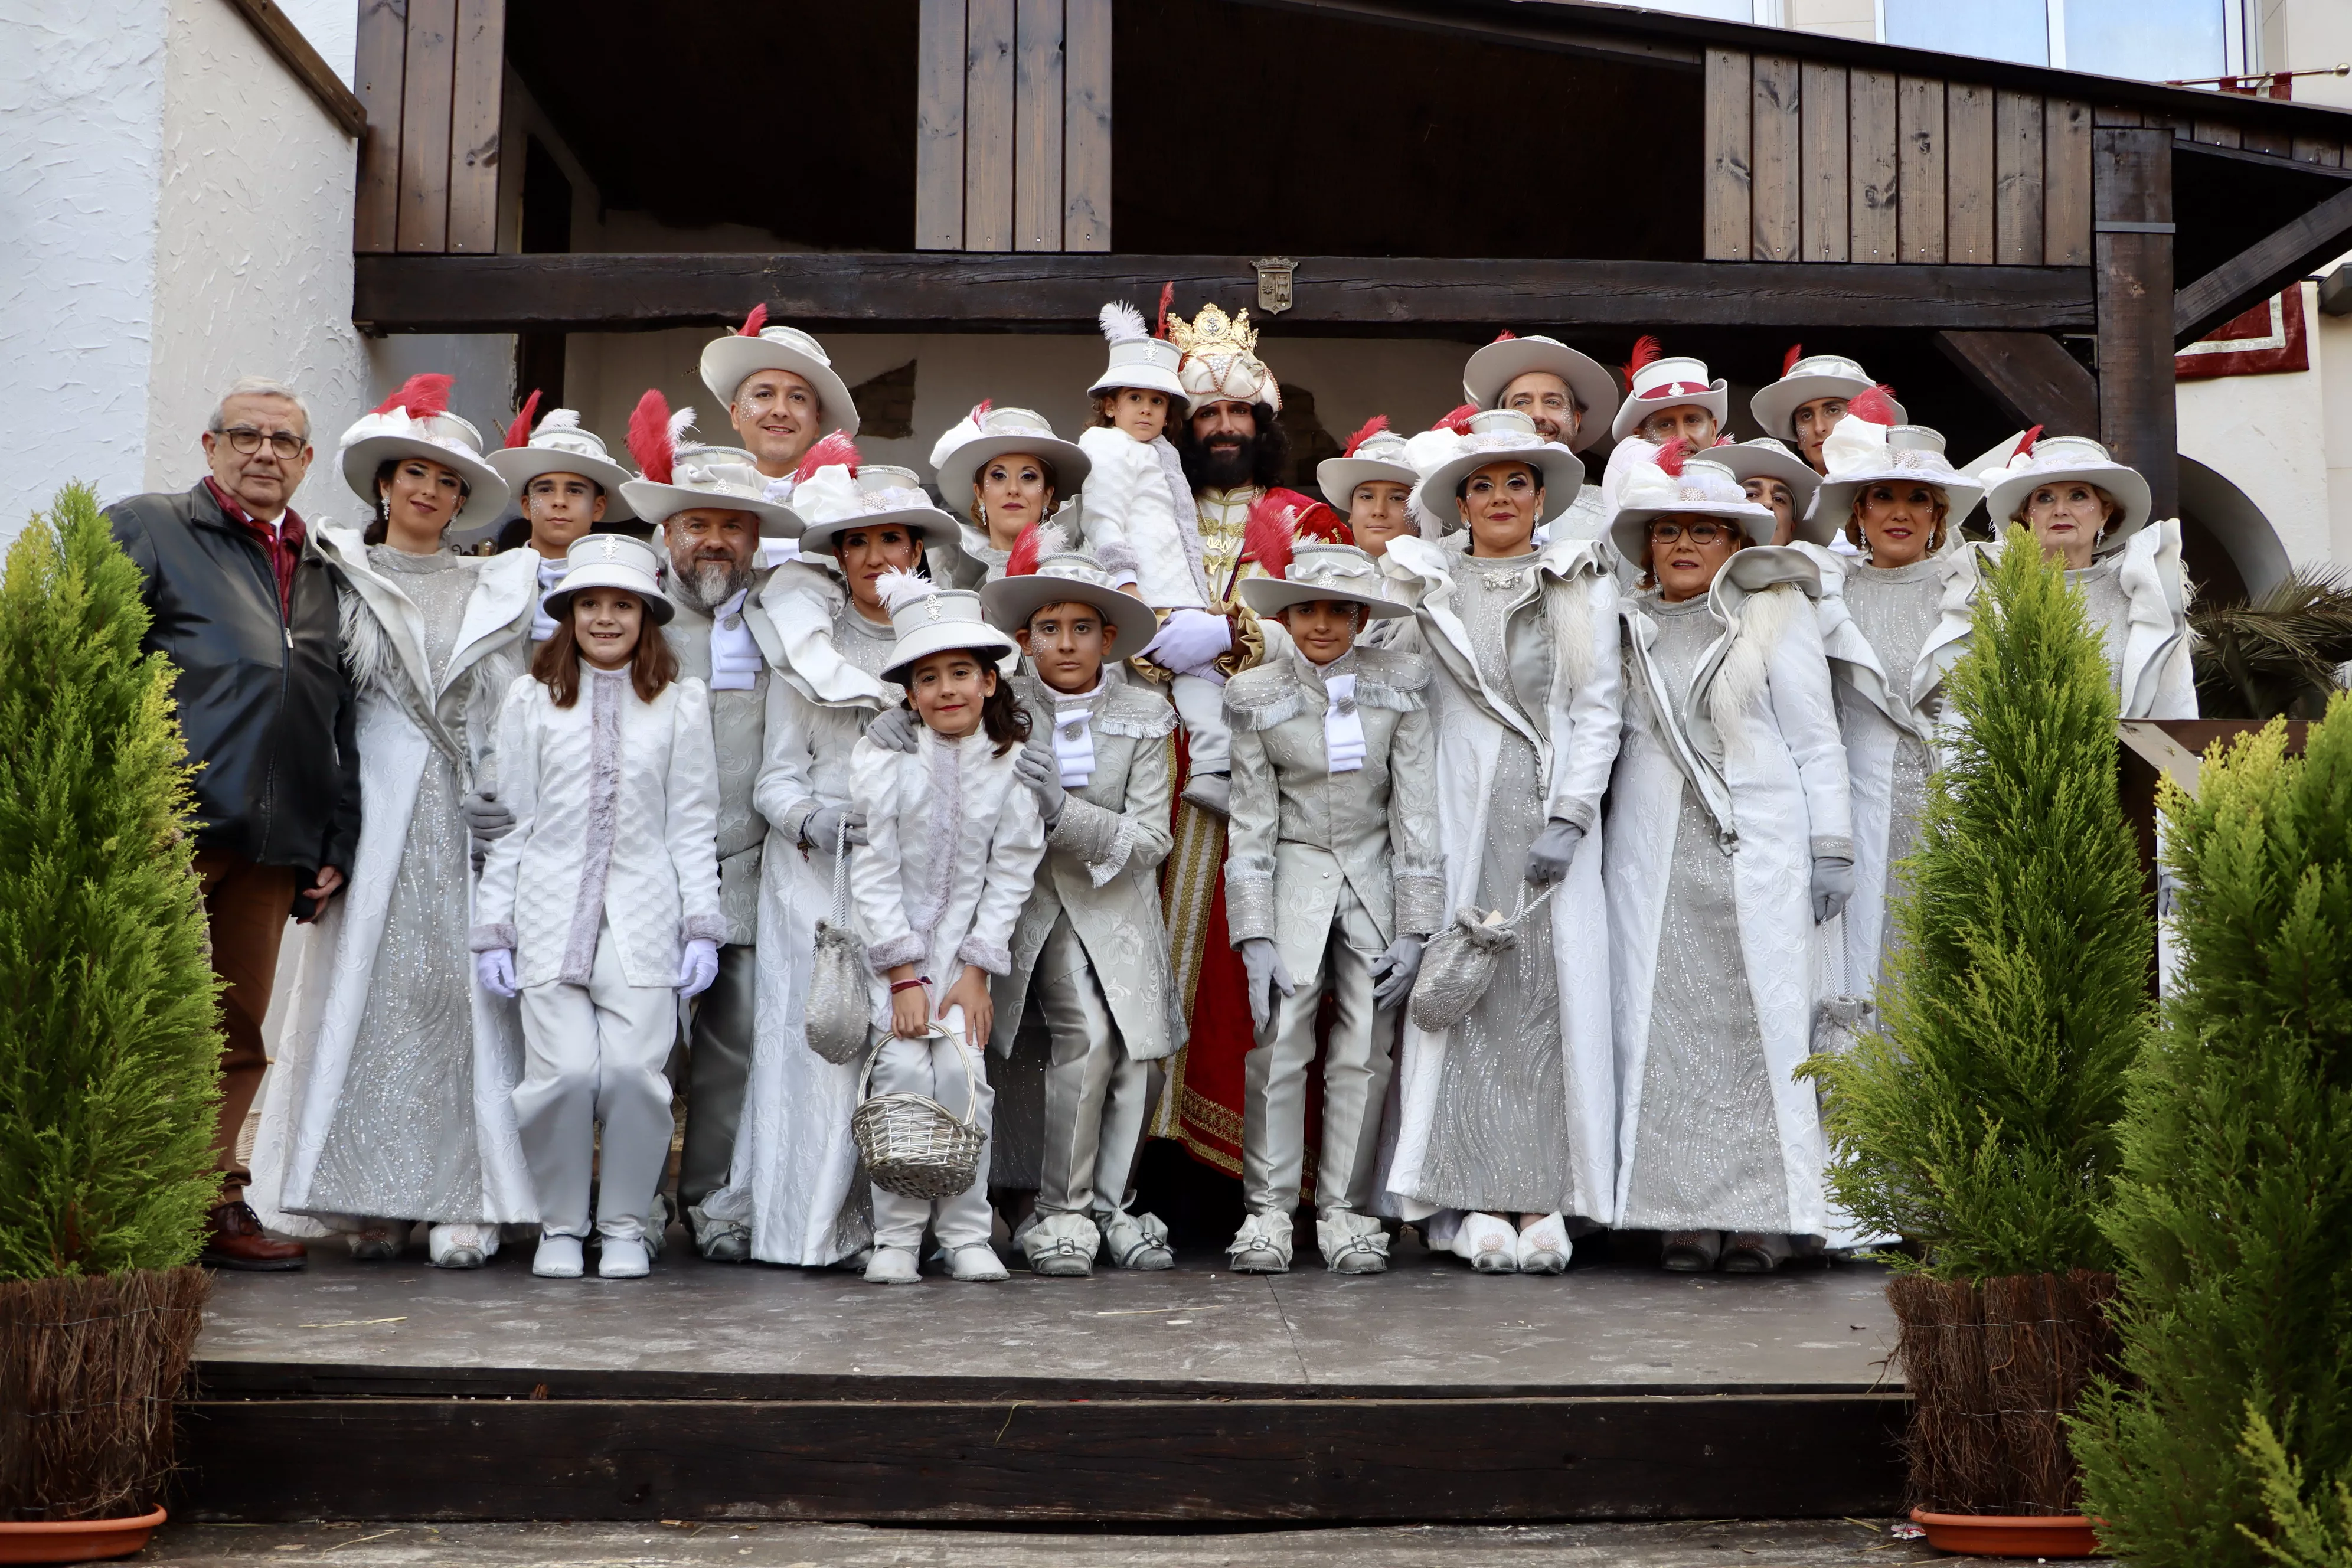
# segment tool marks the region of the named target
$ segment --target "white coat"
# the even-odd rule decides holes
[[[1612,789],[1606,878],[1622,1104],[1618,1152],[1620,1212],[1635,1162],[1660,940],[1685,778],[1693,781],[1734,861],[1733,883],[1750,996],[1769,1071],[1792,1234],[1826,1235],[1825,1150],[1813,1087],[1793,1076],[1810,1050],[1816,997],[1815,931],[1810,891],[1814,857],[1853,854],[1846,763],[1836,724],[1829,668],[1809,596],[1818,592],[1818,570],[1803,552],[1765,547],[1737,552],[1710,591],[1709,608],[1723,631],[1703,658],[1687,693],[1667,690],[1648,653],[1657,629],[1634,599],[1622,605],[1629,682],[1639,682],[1646,701],[1627,703],[1624,742]],[[1664,736],[1636,717],[1658,717]]]
[[[1113,426],[1093,426],[1081,433],[1077,442],[1093,464],[1081,499],[1084,532],[1088,548],[1115,577],[1133,574],[1138,596],[1156,609],[1206,607],[1212,602],[1202,566],[1196,506],[1173,447],[1165,437],[1144,445]]]
[[[356,733],[365,811],[348,883],[316,921],[300,929],[297,984],[267,1093],[254,1155],[251,1200],[270,1226],[314,1235],[320,1226],[285,1212],[304,1205],[329,1134],[367,1003],[421,779],[436,749],[445,749],[456,762],[461,793],[493,783],[500,700],[529,653],[528,630],[539,595],[533,553],[513,551],[483,563],[465,609],[456,644],[437,685],[430,678],[422,617],[395,578],[372,570],[359,530],[321,528],[319,542],[343,575],[345,657],[356,687]],[[473,1103],[484,1184],[483,1217],[504,1222],[536,1218],[535,1200],[515,1128],[510,1095],[520,1071],[520,1036],[514,1005],[474,984],[469,987],[475,1043]],[[445,724],[450,695],[460,696],[461,724]]]
[[[1416,617],[1388,646],[1425,656],[1433,668],[1430,701],[1436,742],[1439,829],[1449,914],[1478,900],[1482,852],[1493,810],[1538,811],[1587,829],[1568,877],[1548,903],[1558,981],[1567,1103],[1559,1109],[1571,1131],[1573,1211],[1604,1224],[1613,1218],[1616,1085],[1609,1006],[1607,919],[1601,894],[1603,833],[1600,809],[1620,741],[1620,667],[1614,582],[1590,542],[1559,539],[1541,551],[1531,580],[1509,612],[1507,637],[1514,702],[1489,688],[1477,667],[1447,551],[1438,542],[1403,537],[1391,542],[1384,558],[1398,573],[1392,596],[1417,603]],[[1397,1125],[1382,1206],[1414,1220],[1433,1212],[1428,1203],[1404,1196],[1418,1186],[1429,1144],[1449,1032],[1430,1035],[1413,1024],[1408,1010],[1401,1028]],[[1490,784],[1507,729],[1533,744],[1547,794],[1541,802],[1497,802]]]

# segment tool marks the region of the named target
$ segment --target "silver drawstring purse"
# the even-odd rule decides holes
[[[848,823],[845,813],[837,837],[831,918],[816,922],[810,986],[804,1011],[804,1037],[811,1049],[830,1064],[847,1065],[864,1054],[869,1037],[872,1004],[866,947],[855,932],[850,916],[846,857]]]
[[[1540,910],[1555,890],[1549,887],[1530,900],[1523,883],[1517,909],[1507,918],[1500,910],[1484,911],[1465,903],[1456,912],[1450,927],[1428,942],[1409,1004],[1412,1024],[1426,1033],[1441,1033],[1454,1027],[1467,1016],[1492,982],[1500,952],[1517,943],[1518,928],[1528,916]]]

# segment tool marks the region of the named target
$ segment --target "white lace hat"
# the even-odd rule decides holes
[[[1519,460],[1536,468],[1543,480],[1545,498],[1538,522],[1549,522],[1571,508],[1585,481],[1582,461],[1566,447],[1542,438],[1527,415],[1515,410],[1484,410],[1464,417],[1448,444],[1431,432],[1412,439],[1414,452],[1427,457],[1411,503],[1417,517],[1433,518],[1443,530],[1460,527],[1454,492],[1476,469],[1498,461]]]
[[[488,455],[486,459],[509,484],[518,508],[531,480],[551,473],[574,473],[595,483],[606,497],[605,522],[627,521],[636,516],[621,489],[632,476],[609,455],[603,439],[581,426],[578,412],[565,408],[552,409],[532,427],[531,421],[539,395],[535,391],[507,432],[505,447]]]
[[[1648,560],[1648,523],[1657,517],[1684,514],[1715,518],[1738,524],[1753,544],[1770,544],[1777,520],[1770,509],[1748,500],[1737,476],[1708,455],[1685,458],[1682,446],[1676,442],[1658,451],[1655,460],[1632,465],[1621,481],[1618,510],[1610,526],[1612,542],[1625,560],[1640,565]]]
[[[800,375],[816,391],[820,405],[820,431],[837,429],[854,437],[859,429],[859,416],[847,386],[815,337],[794,327],[767,324],[767,310],[764,304],[755,306],[740,330],[706,344],[698,367],[704,384],[723,405],[731,405],[743,382],[759,370],[780,369]]]
[[[1836,354],[1802,355],[1801,343],[1789,349],[1780,378],[1760,388],[1750,399],[1750,413],[1768,435],[1785,440],[1795,440],[1794,417],[1797,408],[1805,403],[1825,397],[1851,399],[1869,391],[1875,384],[1857,362]],[[1888,400],[1897,425],[1908,422],[1901,405]]]
[[[1357,546],[1301,539],[1295,543],[1288,563],[1280,575],[1260,575],[1243,580],[1237,591],[1244,605],[1257,616],[1273,616],[1297,604],[1327,601],[1349,602],[1364,609],[1371,618],[1393,618],[1412,615],[1411,608],[1387,597],[1382,591],[1382,579],[1372,557]]]
[[[651,544],[623,533],[591,533],[575,540],[566,552],[566,572],[556,586],[541,598],[542,612],[560,622],[567,616],[572,596],[587,588],[608,587],[629,593],[641,600],[646,617],[656,625],[668,623],[676,609],[659,584],[661,559]]]
[[[1109,347],[1106,370],[1088,389],[1088,396],[1121,388],[1136,388],[1162,392],[1173,401],[1187,396],[1180,373],[1182,351],[1168,338],[1168,309],[1172,297],[1172,285],[1162,287],[1157,331],[1147,331],[1140,313],[1124,301],[1107,302],[1098,312],[1098,322]]]
[[[1351,435],[1340,457],[1321,460],[1316,468],[1318,485],[1329,503],[1344,516],[1349,510],[1355,487],[1372,481],[1397,483],[1410,487],[1417,483],[1421,476],[1412,461],[1406,437],[1390,428],[1386,416],[1377,416]]]
[[[939,490],[949,510],[969,510],[975,475],[990,461],[1005,455],[1031,455],[1052,465],[1056,500],[1065,502],[1079,491],[1091,468],[1091,460],[1076,443],[1058,437],[1046,419],[1034,410],[1013,407],[996,408],[985,400],[938,438],[930,456]]]
[[[973,649],[986,656],[1019,652],[1016,642],[985,617],[979,593],[942,587],[935,581],[906,572],[884,572],[875,584],[877,595],[890,612],[895,641],[881,679],[901,686],[908,666],[933,654],[954,649]]]
[[[1638,339],[1627,368],[1629,393],[1616,414],[1611,432],[1619,441],[1633,434],[1641,422],[1651,414],[1671,407],[1695,404],[1711,412],[1719,430],[1727,417],[1727,383],[1720,377],[1711,378],[1705,362],[1688,356],[1663,357],[1657,339],[1646,335]]]
[[[508,482],[484,457],[478,429],[446,407],[452,376],[429,373],[410,376],[398,390],[346,430],[339,444],[338,463],[350,489],[372,508],[379,503],[375,476],[383,463],[411,457],[422,458],[457,472],[467,486],[466,499],[447,526],[461,532],[490,526],[504,514],[511,496]]]
[[[2120,549],[2128,537],[2148,522],[2153,499],[2148,482],[2137,470],[2116,461],[2102,444],[2086,437],[2038,437],[2029,431],[2003,469],[1986,471],[1988,510],[1997,530],[2005,529],[2025,506],[2032,492],[2042,485],[2078,479],[2107,491],[2121,510],[2096,542],[2095,553],[2104,554]]]
[[[1596,361],[1550,337],[1538,334],[1517,336],[1507,331],[1471,354],[1464,372],[1463,396],[1482,409],[1496,407],[1505,389],[1519,376],[1533,372],[1549,372],[1562,378],[1583,414],[1572,449],[1580,451],[1597,443],[1605,433],[1600,416],[1618,402],[1616,376]]]
[[[796,481],[793,504],[807,523],[799,540],[802,555],[836,555],[836,541],[843,533],[893,525],[908,528],[923,549],[957,541],[959,525],[953,516],[933,504],[913,470],[895,466],[857,463],[855,448],[843,440],[841,446],[847,448],[847,462],[823,462]],[[824,448],[836,437],[828,437],[811,456],[824,456]]]
[[[765,479],[753,468],[727,460],[732,449],[691,447],[684,442],[696,413],[689,407],[672,414],[658,389],[648,389],[633,412],[628,429],[630,451],[642,471],[621,485],[621,493],[635,516],[657,526],[677,512],[703,508],[747,511],[756,516],[761,537],[792,539],[803,532],[803,518],[795,508],[767,498]]]
[[[1004,576],[983,584],[979,591],[982,612],[992,624],[1008,634],[1025,628],[1039,608],[1059,602],[1085,603],[1097,610],[1116,634],[1105,651],[1110,658],[1125,657],[1110,650],[1115,647],[1140,648],[1158,628],[1157,616],[1142,599],[1119,590],[1111,574],[1092,554],[1066,547],[1060,529],[1049,524],[1026,529],[1007,560]]]
[[[1829,470],[1797,530],[1797,538],[1825,545],[1846,527],[1857,495],[1880,481],[1926,484],[1942,490],[1948,504],[1947,536],[1956,536],[1961,521],[1971,512],[1984,490],[1978,479],[1953,468],[1947,458],[1943,435],[1927,426],[1878,422],[1869,413],[1891,411],[1891,401],[1859,397],[1824,441],[1822,455]]]

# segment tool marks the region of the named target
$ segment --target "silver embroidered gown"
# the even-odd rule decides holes
[[[1419,1197],[1442,1207],[1499,1214],[1545,1214],[1570,1206],[1571,1181],[1559,994],[1550,921],[1541,914],[1520,924],[1517,942],[1501,953],[1492,983],[1450,1038],[1444,1057]],[[1509,913],[1532,891],[1525,880],[1528,855],[1543,824],[1544,784],[1535,747],[1507,728],[1500,737],[1475,902]],[[1486,559],[1450,550],[1461,610],[1478,670],[1489,687],[1513,702],[1504,644],[1504,610],[1524,592],[1536,555]]]
[[[1694,788],[1683,782],[1661,931],[1633,1167],[1621,1226],[1630,1229],[1785,1232],[1789,1226],[1787,1188],[1770,1078],[1743,953],[1731,858],[1720,851],[1714,820]],[[1659,629],[1649,656],[1678,703],[1719,630],[1704,596],[1667,605],[1652,593],[1641,604]],[[1637,698],[1654,729],[1664,723],[1643,691]]]
[[[2120,579],[2123,553],[2116,551],[2085,567],[2066,571],[2066,581],[2084,596],[2088,626],[2100,637],[2113,688],[2121,695],[2121,663],[2128,636],[2129,595]]]
[[[484,1183],[474,1109],[475,1041],[472,1016],[468,844],[456,766],[436,749],[427,752],[367,991],[367,1001],[306,1206],[310,1211],[448,1223],[479,1222]],[[421,612],[427,666],[436,687],[447,668],[479,568],[477,561],[446,552],[424,557],[378,544],[368,551],[369,566],[397,583]],[[439,703],[443,722],[462,736],[466,682],[461,681]]]
[[[1931,556],[1903,567],[1853,566],[1845,578],[1844,595],[1854,626],[1871,646],[1886,678],[1888,700],[1907,717],[1913,674],[1919,654],[1939,620],[1946,563]],[[1882,727],[1894,730],[1887,837],[1884,853],[1883,921],[1875,963],[1867,973],[1848,974],[1845,989],[1874,992],[1896,938],[1891,911],[1904,887],[1899,867],[1916,847],[1932,761],[1926,744],[1842,680],[1834,688],[1840,729],[1852,752],[1863,750],[1858,738],[1868,729]]]

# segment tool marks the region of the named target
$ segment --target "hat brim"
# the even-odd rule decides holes
[[[935,469],[936,483],[948,508],[969,510],[974,477],[983,466],[1002,456],[1015,454],[1034,456],[1053,466],[1056,500],[1067,500],[1081,489],[1091,468],[1091,459],[1076,443],[1052,437],[1009,434],[977,437],[954,449]]]
[[[1766,477],[1778,479],[1790,486],[1794,495],[1796,515],[1804,516],[1822,481],[1822,476],[1794,455],[1759,450],[1743,453],[1738,444],[1707,449],[1703,455],[1707,461],[1718,464],[1742,480]]]
[[[509,485],[512,505],[520,510],[528,484],[537,478],[554,473],[574,473],[597,484],[606,498],[605,521],[629,521],[636,517],[622,488],[632,480],[628,471],[614,462],[552,449],[527,447],[502,448],[488,455],[486,460]]]
[[[1796,539],[1825,546],[1843,531],[1851,516],[1854,500],[1862,490],[1875,483],[1922,483],[1943,491],[1948,504],[1947,529],[1955,532],[1985,494],[1982,486],[1959,475],[1950,479],[1927,478],[1917,473],[1893,470],[1821,483],[1812,505],[1797,523]]]
[[[1419,482],[1419,473],[1409,465],[1378,459],[1345,457],[1325,459],[1317,465],[1317,482],[1327,500],[1344,518],[1349,511],[1354,488],[1367,482],[1395,482],[1410,488]]]
[[[1623,559],[1644,570],[1648,562],[1647,524],[1655,518],[1673,515],[1690,515],[1710,517],[1739,524],[1750,545],[1770,545],[1778,521],[1769,508],[1748,506],[1736,509],[1728,503],[1684,502],[1670,506],[1621,509],[1610,524],[1611,542]]]
[[[1336,602],[1351,604],[1367,610],[1372,619],[1397,618],[1412,615],[1412,608],[1382,596],[1309,583],[1294,583],[1283,578],[1255,576],[1243,580],[1236,591],[1245,606],[1260,616],[1275,616],[1298,603]]]
[[[676,614],[675,604],[656,585],[649,586],[643,574],[627,566],[597,564],[585,564],[570,570],[558,586],[541,598],[541,610],[559,622],[567,615],[572,595],[591,588],[611,588],[625,592],[639,600],[648,616],[657,625],[667,625]]]
[[[1997,534],[2010,525],[2033,490],[2045,484],[2079,480],[2106,490],[2123,508],[2122,515],[2095,546],[2095,554],[2105,555],[2121,548],[2127,539],[2148,522],[2153,500],[2148,481],[2136,470],[2121,464],[2093,462],[2039,471],[2021,471],[1995,481],[1985,495],[1990,519]]]
[[[699,360],[699,374],[705,385],[723,406],[731,406],[737,391],[752,374],[764,369],[785,370],[801,376],[817,392],[820,403],[820,434],[837,429],[854,437],[859,430],[859,416],[845,383],[831,366],[786,344],[759,336],[730,335],[707,343]]]
[[[1542,370],[1561,376],[1581,408],[1578,437],[1571,448],[1580,452],[1601,441],[1604,430],[1594,414],[1620,401],[1619,384],[1614,374],[1591,357],[1568,347],[1520,338],[1488,343],[1473,353],[1465,365],[1463,386],[1465,398],[1484,410],[1495,407],[1504,389],[1522,374]]]
[[[835,556],[835,540],[845,533],[894,526],[906,528],[918,534],[923,548],[960,542],[959,521],[942,510],[926,507],[873,513],[808,525],[798,538],[803,555]]]
[[[1875,384],[1866,379],[1825,374],[1789,376],[1765,385],[1751,397],[1750,412],[1765,434],[1784,440],[1797,440],[1793,422],[1795,411],[1807,402],[1824,397],[1853,398]],[[1910,423],[1901,405],[1889,400],[1894,409],[1894,424]]]
[[[1026,627],[1038,610],[1052,604],[1070,602],[1087,604],[1098,611],[1116,634],[1106,650],[1106,658],[1129,658],[1149,641],[1159,626],[1156,613],[1141,598],[1113,589],[1066,577],[1029,574],[998,578],[983,584],[979,591],[983,614],[989,623],[1010,636]]]
[[[922,626],[900,639],[893,647],[890,663],[880,672],[882,680],[905,686],[904,675],[912,665],[937,653],[961,649],[1018,655],[1019,647],[1013,638],[987,621],[954,620]],[[996,661],[991,659],[990,668],[996,668]]]
[[[1172,400],[1188,398],[1189,395],[1174,372],[1150,366],[1141,366],[1105,372],[1105,377],[1088,388],[1088,397],[1125,388],[1132,388],[1162,392]]]
[[[385,434],[365,437],[342,448],[338,458],[348,487],[372,508],[378,503],[374,476],[383,462],[415,457],[438,464],[461,475],[468,486],[466,502],[451,519],[449,528],[465,532],[487,528],[501,521],[512,495],[507,479],[480,456],[414,437]]]
[[[1518,451],[1487,449],[1460,453],[1433,467],[1420,480],[1417,492],[1423,499],[1423,506],[1449,529],[1459,525],[1454,504],[1455,489],[1478,469],[1496,463],[1517,462],[1537,468],[1544,479],[1545,504],[1538,522],[1548,523],[1569,511],[1586,482],[1583,463],[1572,453],[1552,442],[1541,448]]]
[[[800,514],[782,503],[634,478],[624,484],[621,489],[635,517],[656,525],[676,513],[691,510],[738,510],[751,512],[760,520],[759,533],[765,538],[798,539],[804,530]]]
[[[1677,406],[1694,405],[1705,408],[1714,416],[1719,434],[1727,419],[1727,381],[1717,376],[1707,391],[1698,394],[1674,394],[1654,398],[1638,399],[1629,395],[1621,406],[1612,423],[1612,435],[1621,441],[1632,435],[1642,421],[1650,415]]]

